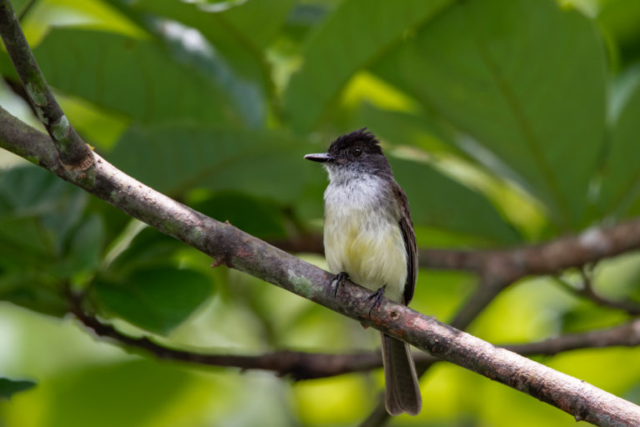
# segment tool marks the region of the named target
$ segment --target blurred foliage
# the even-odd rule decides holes
[[[211,216],[269,241],[283,240],[321,231],[324,171],[302,160],[302,154],[321,151],[340,133],[367,126],[379,136],[411,203],[419,246],[485,248],[534,243],[640,214],[640,175],[637,168],[640,102],[640,8],[635,0],[416,0],[397,2],[358,0],[138,0],[12,0],[41,68],[74,126],[98,152],[133,177]],[[208,268],[210,260],[45,172],[2,151],[0,168],[0,377],[37,379],[38,383],[0,378],[0,398],[22,391],[0,405],[0,425],[9,427],[271,425],[355,425],[371,410],[383,385],[380,371],[293,384],[266,374],[154,362],[93,341],[64,316],[69,310],[65,295],[70,289],[85,290],[98,314],[131,334],[150,334],[171,346],[224,348],[225,352],[249,354],[283,348],[342,352],[375,347],[377,335],[331,312],[239,272]],[[452,366],[438,365],[422,383],[425,407],[418,418],[399,417],[394,424],[503,426],[574,425],[571,417],[518,392]],[[550,279],[525,279],[502,294],[473,324],[470,332],[493,342],[527,342],[558,334],[616,325],[629,317],[568,294]],[[581,350],[541,360],[550,366],[640,403],[639,349]],[[421,271],[413,307],[446,321],[474,290],[475,278],[464,273]],[[640,260],[635,253],[598,264],[595,287],[610,298],[640,298]],[[1,83],[0,104],[31,124],[38,125],[23,99]],[[8,83],[17,77],[5,52],[1,51],[0,70]],[[323,258],[304,254],[306,260],[324,266]]]

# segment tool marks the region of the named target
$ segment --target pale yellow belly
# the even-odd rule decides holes
[[[332,211],[325,212],[324,242],[327,261],[330,271],[336,274],[342,272],[348,273],[352,281],[371,290],[376,290],[386,284],[385,297],[401,302],[407,274],[407,264],[406,251],[402,234],[399,225],[391,218],[385,218],[369,212],[352,210],[337,217]]]

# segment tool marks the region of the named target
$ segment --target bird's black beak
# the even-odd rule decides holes
[[[319,153],[317,154],[308,154],[304,156],[304,159],[310,160],[312,161],[324,163],[333,161],[335,158],[332,156],[326,153]]]

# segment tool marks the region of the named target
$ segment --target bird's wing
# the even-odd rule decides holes
[[[417,278],[418,266],[416,238],[410,213],[408,200],[404,191],[398,184],[394,182],[393,189],[394,194],[400,206],[400,214],[399,225],[402,231],[405,247],[407,254],[407,277],[404,289],[404,304],[408,305],[413,297]]]

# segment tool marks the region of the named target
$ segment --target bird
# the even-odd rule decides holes
[[[307,154],[304,159],[322,163],[329,176],[329,183],[324,193],[324,241],[325,255],[330,272],[334,274],[336,290],[346,279],[375,292],[372,296],[374,307],[380,304],[383,296],[408,306],[413,297],[418,271],[416,239],[406,194],[395,180],[390,163],[383,153],[377,136],[363,128],[338,137],[330,146],[327,153]],[[404,413],[415,416],[421,411],[422,401],[415,367],[408,344],[381,333],[382,350],[385,379],[385,406],[388,413],[395,416]]]

